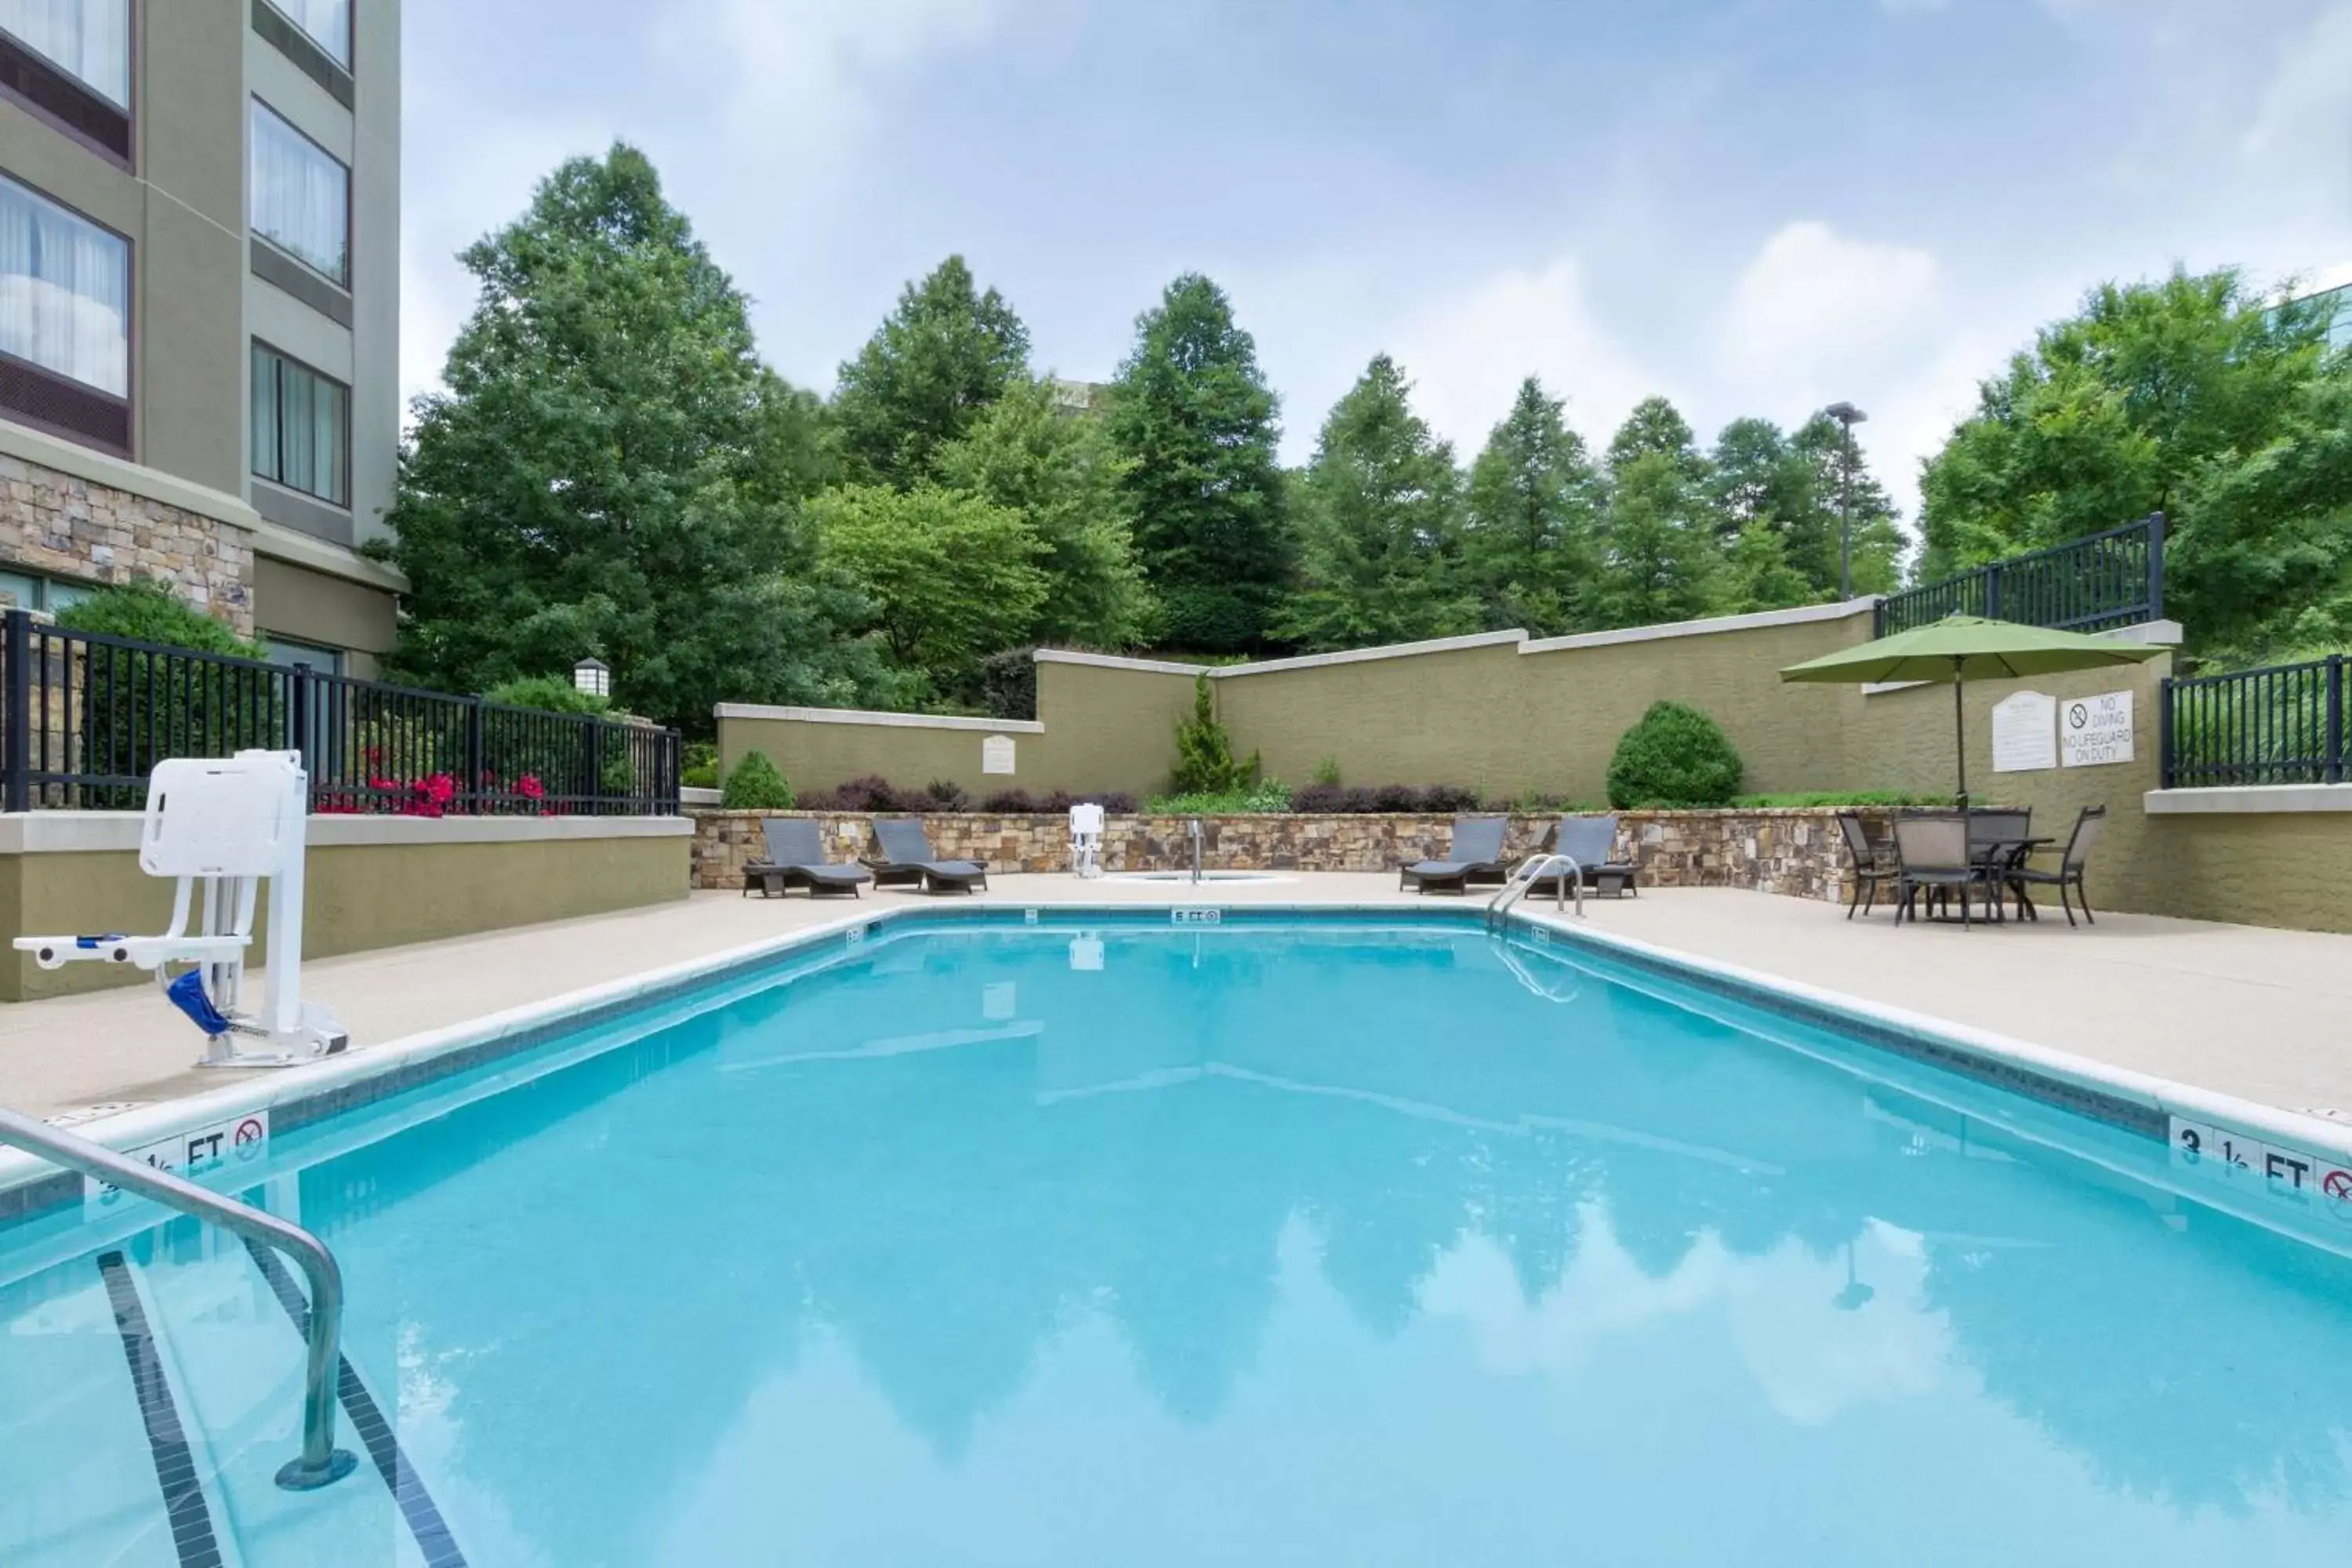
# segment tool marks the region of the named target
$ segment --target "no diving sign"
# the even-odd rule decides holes
[[[2066,700],[2062,708],[2060,728],[2061,765],[2070,767],[2130,763],[2134,758],[2133,692],[2125,690]]]

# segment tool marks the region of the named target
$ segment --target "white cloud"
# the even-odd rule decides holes
[[[1844,395],[1843,384],[1915,357],[1935,325],[1941,286],[1937,260],[1925,250],[1849,239],[1819,221],[1789,223],[1771,236],[1733,284],[1719,338],[1723,366],[1734,385],[1774,389],[1780,396],[1813,407]]]
[[[766,149],[782,163],[835,155],[856,144],[871,124],[873,89],[932,51],[976,43],[987,36],[1007,7],[1004,0],[716,0],[716,28],[688,27],[667,36],[690,39],[697,59],[707,66],[705,51],[715,36],[733,76],[725,105],[730,121],[737,132],[772,139]]]
[[[2320,14],[2301,36],[2283,45],[2275,69],[2260,95],[2253,120],[2242,139],[2241,150],[2246,161],[2273,182],[2319,199],[2339,213],[2352,201],[2352,5],[2337,5]]]
[[[1670,390],[1617,342],[1591,309],[1578,261],[1567,257],[1535,270],[1507,270],[1488,277],[1408,325],[1394,342],[1396,357],[1416,382],[1416,406],[1438,431],[1454,441],[1464,459],[1475,453],[1495,424],[1503,418],[1522,379],[1538,375],[1552,395],[1567,398],[1570,422],[1594,444],[1604,442],[1633,405],[1643,396]]]

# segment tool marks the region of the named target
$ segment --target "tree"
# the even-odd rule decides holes
[[[809,405],[757,361],[742,297],[663,197],[656,170],[637,150],[616,142],[605,157],[572,159],[547,177],[521,218],[463,253],[480,296],[447,357],[445,392],[420,398],[393,517],[398,537],[390,552],[412,582],[392,672],[418,684],[476,691],[520,676],[561,672],[592,652],[613,667],[615,699],[632,710],[705,734],[720,699],[839,704],[886,699],[892,684],[876,652],[843,629],[864,608],[845,586],[816,566],[797,526],[798,498],[809,481],[789,455],[803,447]]]
[[[1334,649],[1446,636],[1472,629],[1477,623],[1477,602],[1459,582],[1459,481],[1450,445],[1436,437],[1409,406],[1410,384],[1388,354],[1380,354],[1328,416],[1302,489],[1300,515],[1301,581],[1276,626],[1278,633],[1312,649]]]
[[[1817,412],[1790,437],[1789,451],[1801,476],[1794,489],[1802,499],[1790,511],[1784,530],[1790,563],[1806,580],[1809,598],[1825,601],[1836,598],[1840,584],[1839,563],[1851,507],[1850,574],[1855,595],[1892,593],[1901,585],[1901,560],[1906,544],[1892,500],[1840,422]]]
[[[1595,624],[1607,627],[1658,624],[1696,617],[1715,608],[1722,552],[1704,484],[1706,469],[1687,424],[1665,399],[1653,397],[1638,405],[1609,444],[1609,504],[1602,533],[1601,563],[1591,605]]]
[[[965,435],[980,413],[1027,376],[1028,332],[1016,313],[993,288],[981,293],[962,257],[951,255],[920,282],[906,285],[895,309],[855,358],[842,364],[830,410],[833,443],[848,480],[908,487],[936,477],[935,459],[940,448]]]
[[[1521,384],[1508,416],[1496,426],[1471,469],[1466,491],[1462,548],[1465,575],[1483,602],[1483,619],[1491,629],[1521,626],[1541,637],[1577,630],[1597,563],[1601,486],[1580,438],[1564,424],[1562,401],[1549,397],[1532,375]]]
[[[2326,317],[2309,304],[2273,305],[2227,269],[2092,289],[2075,315],[2041,329],[2032,346],[1980,387],[1978,411],[1960,424],[1923,473],[1924,576],[1948,575],[1955,569],[2115,527],[2161,509],[2170,517],[2167,599],[2199,653],[2245,657],[2300,646],[2305,631],[2330,625],[2341,586],[2339,532],[2330,525],[2352,501],[2352,477],[2336,456],[2350,357],[2327,354]]]
[[[1923,527],[1928,575],[2075,538],[2180,505],[2202,464],[2260,449],[2277,433],[2298,388],[2323,369],[2324,327],[2308,310],[2270,309],[2232,269],[2200,275],[2177,270],[2161,283],[2105,284],[2091,291],[2076,315],[2041,329],[2032,348],[2013,357],[2005,374],[1981,384],[1977,412],[1962,423],[1923,472]]]
[[[1132,647],[1150,636],[1155,610],[1136,557],[1122,481],[1128,468],[1100,419],[1089,414],[1071,415],[1057,407],[1048,384],[1024,379],[979,416],[967,436],[940,448],[937,464],[942,482],[1021,513],[1046,549],[1038,563],[1049,584],[1031,635],[1050,641],[1112,649]]]
[[[1188,273],[1170,283],[1159,305],[1138,317],[1136,346],[1118,371],[1108,416],[1110,437],[1130,466],[1121,479],[1146,578],[1162,605],[1166,644],[1209,654],[1250,651],[1267,646],[1269,623],[1290,577],[1294,551],[1285,513],[1276,400],[1260,374],[1251,336],[1235,324],[1228,300],[1208,278]]]
[[[813,504],[822,555],[855,581],[874,605],[874,626],[900,667],[920,672],[939,693],[967,698],[977,695],[980,659],[1025,638],[1051,587],[1038,563],[1048,551],[1019,511],[963,492],[924,484],[903,492],[880,486],[841,487],[826,492]]]

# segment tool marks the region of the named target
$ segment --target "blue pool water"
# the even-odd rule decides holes
[[[404,1515],[374,1468],[308,1498],[268,1484],[295,1447],[299,1343],[246,1250],[185,1223],[58,1215],[0,1236],[0,1557],[13,1565],[180,1563],[107,1282],[138,1294],[202,1490],[197,1514],[233,1564],[469,1563],[488,1568],[772,1564],[2134,1564],[2347,1562],[2352,1541],[2352,1263],[2180,1196],[2160,1144],[1561,947],[1499,943],[1473,924],[1315,921],[1190,928],[923,924],[873,937],[284,1135],[233,1184],[326,1237],[349,1279],[348,1357],[391,1421],[415,1479]]]

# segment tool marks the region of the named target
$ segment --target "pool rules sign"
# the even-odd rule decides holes
[[[2060,760],[2063,766],[2074,767],[2131,763],[2134,759],[2133,692],[2126,690],[2065,700],[2062,707],[2059,728]]]

